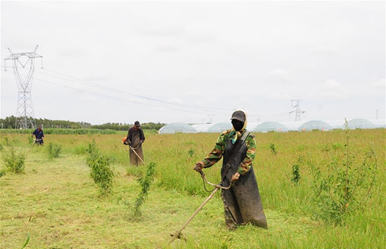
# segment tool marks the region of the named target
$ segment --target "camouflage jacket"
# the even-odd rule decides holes
[[[233,136],[235,131],[230,130],[226,130],[221,134],[216,143],[213,150],[206,156],[201,163],[202,163],[205,169],[212,166],[219,161],[222,157],[225,151],[225,147],[228,142]],[[239,166],[238,171],[240,175],[244,175],[248,171],[250,170],[253,161],[255,157],[256,145],[255,136],[250,133],[246,139],[245,143],[248,149],[247,148],[246,156]],[[242,134],[246,131],[244,130]]]

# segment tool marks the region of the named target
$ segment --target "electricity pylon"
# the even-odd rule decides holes
[[[296,108],[295,111],[291,111],[290,114],[294,112],[295,112],[296,116],[295,114],[295,121],[300,121],[301,119],[301,114],[305,113],[305,111],[301,111],[300,106],[300,101],[302,101],[301,99],[297,99],[295,100],[291,100],[291,103],[292,107],[295,107]],[[293,105],[292,103],[295,102],[296,102],[296,105]]]
[[[4,59],[5,63],[5,71],[7,71],[6,66],[6,60],[13,60],[13,69],[15,77],[18,90],[18,96],[16,120],[16,127],[23,129],[33,128],[36,126],[34,116],[34,112],[33,108],[31,90],[32,92],[32,85],[33,75],[35,68],[35,58],[44,58],[36,53],[38,46],[38,44],[33,52],[13,53],[9,47],[10,56],[8,58]],[[29,64],[29,69],[27,75],[21,75],[18,69],[19,64],[23,69]],[[26,60],[20,60],[20,58],[26,58]],[[43,66],[40,67],[43,68]]]

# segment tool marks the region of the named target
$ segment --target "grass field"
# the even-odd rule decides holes
[[[269,227],[268,231],[247,225],[233,231],[227,231],[224,224],[223,207],[219,192],[198,214],[183,232],[186,240],[176,240],[169,246],[170,234],[178,230],[209,194],[204,190],[200,176],[193,169],[195,163],[203,158],[212,148],[219,134],[180,134],[170,135],[146,134],[146,141],[143,146],[146,165],[153,161],[156,165],[155,182],[151,185],[148,197],[141,208],[142,216],[138,217],[133,214],[135,201],[141,191],[140,184],[136,179],[146,171],[146,166],[129,166],[127,147],[122,145],[121,140],[126,133],[110,134],[66,135],[47,134],[44,147],[32,147],[28,135],[0,133],[0,170],[6,170],[4,158],[11,148],[15,148],[17,153],[25,155],[25,171],[21,174],[8,172],[0,178],[0,196],[1,248],[21,248],[29,238],[27,248],[386,248],[386,212],[385,129],[366,130],[320,132],[256,133],[257,151],[254,166]],[[333,174],[331,168],[345,171],[345,165],[351,166],[347,171],[353,176],[350,181],[360,178],[365,184],[357,189],[360,194],[355,203],[366,200],[358,206],[352,202],[340,223],[330,221],[316,212],[321,208],[329,208],[328,204],[316,201],[317,194],[312,189],[319,180],[312,177],[312,167],[319,167],[323,175]],[[86,165],[87,147],[93,140],[103,154],[113,159],[112,167],[115,173],[112,194],[103,197],[90,175],[90,168]],[[365,165],[366,156],[372,148],[377,159],[372,165],[370,176],[352,169]],[[209,181],[218,183],[221,162],[204,171]],[[47,150],[49,142],[62,146],[60,156],[53,159],[49,157]],[[300,180],[296,184],[293,180],[293,165],[298,165]],[[370,185],[371,179],[375,179],[375,185]],[[348,150],[349,157],[345,156]]]

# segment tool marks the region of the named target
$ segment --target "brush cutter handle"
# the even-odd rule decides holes
[[[203,171],[201,169],[197,171],[200,173],[201,177],[205,179],[205,175]]]
[[[216,187],[214,188],[226,190],[230,189],[233,183],[232,181],[228,187],[221,186],[220,184],[215,184],[210,182],[206,179],[205,175],[202,170],[197,171],[200,173],[202,178],[203,178],[204,182],[205,182],[210,185]]]

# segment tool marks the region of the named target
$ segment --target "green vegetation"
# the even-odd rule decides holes
[[[3,160],[8,171],[18,174],[24,173],[25,165],[25,157],[22,153],[18,153],[15,148],[14,146],[10,146],[5,150],[3,152]]]
[[[270,145],[271,152],[276,156],[277,155],[277,151],[275,147],[275,145],[276,144],[272,143]]]
[[[52,161],[46,157],[46,147],[32,147],[28,140],[28,134],[0,133],[0,143],[3,147],[0,157],[0,171],[5,170],[4,157],[12,146],[17,149],[18,155],[26,154],[24,174],[7,173],[0,178],[0,217],[1,227],[0,238],[1,248],[21,248],[28,238],[27,248],[383,248],[386,237],[386,200],[385,144],[385,129],[350,131],[349,140],[346,131],[314,132],[256,133],[257,148],[254,166],[264,207],[269,225],[268,231],[247,225],[230,232],[224,226],[223,206],[220,194],[216,194],[195,217],[183,231],[186,240],[176,240],[169,246],[170,234],[180,228],[209,194],[203,189],[201,176],[192,169],[196,162],[202,159],[212,148],[219,134],[188,134],[160,135],[148,132],[143,146],[146,163],[155,162],[151,191],[146,190],[146,204],[140,206],[141,219],[135,219],[134,212],[139,193],[145,193],[137,178],[145,179],[147,168],[143,166],[129,166],[127,147],[122,145],[122,134],[78,134],[71,135],[57,134],[47,135],[44,142],[62,145],[60,157]],[[99,156],[111,158],[108,167],[114,167],[114,184],[109,194],[99,199],[101,188],[96,188],[86,161],[91,152],[99,149]],[[220,182],[221,161],[205,171],[206,177],[211,182]],[[270,145],[274,144],[275,151],[276,155]]]
[[[61,152],[62,146],[55,143],[49,143],[48,146],[48,151],[49,159],[53,160],[54,158],[58,158],[60,156]]]
[[[54,134],[63,134],[67,135],[72,134],[79,134],[77,135],[84,134],[116,134],[117,132],[113,130],[109,130],[91,129],[56,129],[46,128],[48,129],[43,129],[45,135]],[[5,133],[28,134],[32,134],[33,130],[34,129],[0,129],[0,133]]]
[[[86,162],[88,166],[89,166],[91,170],[90,175],[93,179],[96,184],[100,187],[100,192],[101,196],[105,196],[111,194],[112,190],[114,177],[114,173],[110,166],[111,162],[113,161],[111,157],[104,156],[100,154],[100,152],[95,143],[94,139],[93,142],[89,144],[87,149],[88,155]]]
[[[327,221],[339,224],[345,221],[345,216],[357,210],[362,210],[367,207],[368,200],[373,196],[374,186],[376,181],[377,161],[374,151],[370,149],[362,163],[353,163],[353,157],[349,154],[349,150],[346,151],[344,156],[333,156],[329,165],[327,165],[327,171],[316,165],[318,163],[309,162],[311,170],[313,176],[312,181],[312,187],[314,191],[314,200],[316,204],[316,216]],[[348,144],[345,145],[348,149]]]
[[[61,120],[38,119],[34,119],[37,125],[42,125],[44,130],[48,129],[53,130],[59,129],[60,130],[82,130],[86,129],[103,130],[126,131],[134,124],[112,123],[108,123],[100,125],[93,125],[89,123],[83,122],[76,122]],[[1,127],[0,131],[4,129],[12,130],[17,128],[16,125],[17,121],[15,116],[10,116],[0,120]],[[148,123],[142,123],[141,128],[145,130],[153,130],[157,131],[166,124],[160,123],[156,123],[150,122]],[[51,133],[54,134],[89,134],[87,133]],[[96,132],[90,134],[96,134]]]
[[[145,175],[139,178],[138,179],[139,182],[141,186],[141,192],[137,198],[135,202],[134,215],[138,217],[142,216],[140,209],[148,195],[150,188],[152,181],[153,183],[156,164],[155,163],[151,163],[147,166],[147,170]]]

